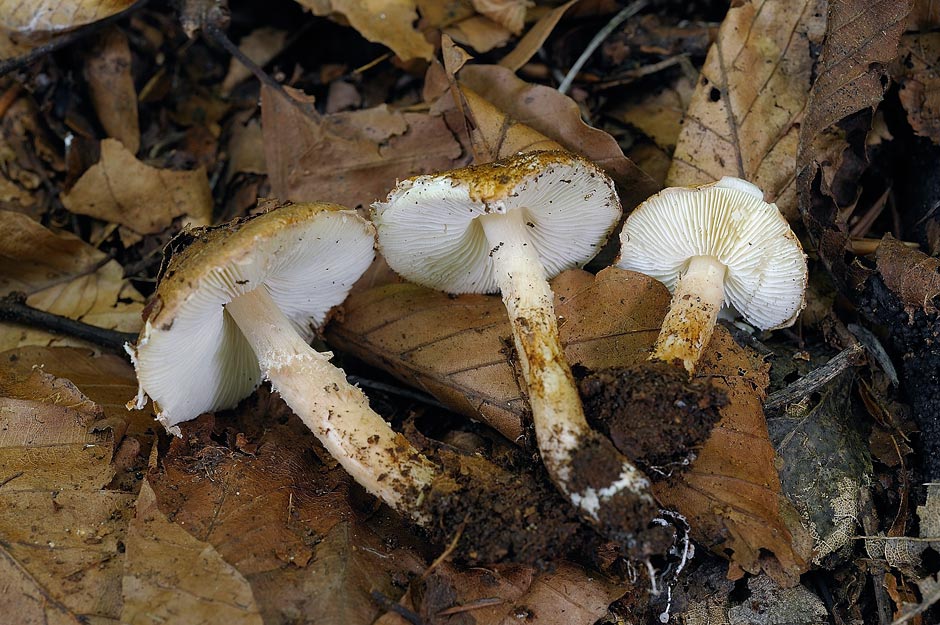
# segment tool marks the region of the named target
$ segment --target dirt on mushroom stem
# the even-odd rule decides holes
[[[695,452],[709,435],[720,417],[720,409],[728,404],[727,396],[707,379],[690,379],[681,362],[670,364],[659,361],[647,361],[630,367],[605,369],[590,373],[580,380],[579,384],[586,415],[591,425],[608,436],[615,447],[643,467],[651,479],[664,478],[687,467],[695,457]]]

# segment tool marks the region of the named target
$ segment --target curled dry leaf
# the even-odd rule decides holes
[[[85,395],[68,379],[58,378],[38,368],[28,352],[16,350],[0,353],[0,446],[0,584],[4,589],[0,606],[16,606],[2,613],[17,616],[19,622],[47,622],[70,623],[117,619],[120,613],[121,546],[132,511],[134,494],[105,490],[116,472],[112,461],[117,435],[114,428],[96,429],[91,426],[103,416],[102,409]]]
[[[23,214],[0,210],[0,229],[4,234],[0,239],[0,296],[15,291],[26,292],[28,305],[102,327],[125,332],[137,332],[141,326],[140,314],[143,307],[143,298],[123,277],[123,271],[118,263],[71,234],[52,232]],[[37,344],[83,344],[77,340],[9,324],[0,324],[0,348],[7,349],[20,345]]]
[[[845,287],[849,269],[845,261],[845,249],[849,239],[844,214],[836,203],[830,177],[823,175],[819,187],[820,193],[813,191],[817,178],[825,163],[835,161],[848,143],[841,133],[829,132],[833,126],[848,116],[860,111],[871,110],[880,102],[887,85],[885,78],[886,68],[897,55],[899,41],[911,8],[910,0],[870,3],[864,0],[846,0],[829,4],[826,38],[816,67],[816,74],[801,127],[797,163],[797,190],[800,208],[807,231],[821,258],[839,287]],[[851,174],[857,178],[842,181],[852,186],[862,174],[858,172]]]
[[[877,250],[877,269],[887,287],[898,296],[909,313],[922,308],[926,314],[934,314],[938,312],[936,299],[940,294],[940,259],[929,256],[918,250],[912,249],[887,234]]]
[[[513,48],[510,52],[500,60],[499,65],[507,68],[514,72],[523,66],[537,53],[562,17],[577,0],[570,0],[544,14],[532,27]]]
[[[117,139],[132,153],[136,153],[140,145],[140,133],[138,120],[137,96],[131,71],[131,53],[127,37],[119,28],[111,27],[99,36],[92,47],[85,62],[85,77],[88,82],[92,102],[101,124],[110,137]]]
[[[168,621],[180,625],[197,625],[205,623],[226,623],[232,625],[262,625],[263,621],[249,583],[233,566],[227,563],[212,546],[194,537],[179,525],[170,521],[159,509],[155,495],[149,483],[144,481],[136,505],[136,514],[128,528],[126,542],[126,556],[122,586],[123,604],[119,620],[130,625],[159,625]]]
[[[285,96],[262,87],[262,126],[267,166],[274,195],[285,200],[300,201],[326,200],[355,208],[367,207],[376,199],[383,198],[399,179],[418,174],[450,169],[461,165],[462,150],[442,117],[424,113],[403,113],[391,111],[384,105],[370,109],[319,116],[306,115],[299,107],[285,100]],[[287,91],[301,103],[309,104],[312,100],[294,91]]]
[[[561,562],[550,571],[537,572],[527,567],[508,565],[462,570],[444,562],[425,580],[416,582],[402,599],[401,604],[430,624],[452,615],[473,614],[474,622],[508,625],[522,621],[529,625],[591,625],[606,615],[610,605],[629,590],[629,585],[619,584],[571,563]],[[405,625],[409,622],[394,612],[388,612],[377,621],[375,625]]]
[[[344,16],[352,27],[368,40],[387,46],[401,59],[406,61],[414,58],[430,60],[435,49],[415,27],[418,17],[415,0],[297,0],[299,4],[309,9],[316,15],[328,15],[332,13],[338,13]]]
[[[807,101],[813,75],[813,51],[824,38],[826,0],[801,0],[795,3],[752,0],[731,7],[709,52],[696,89],[691,99],[666,182],[668,187],[710,183],[728,174],[754,182],[763,190],[768,201],[774,201],[789,220],[798,216],[795,180],[799,127]]]
[[[326,328],[330,343],[428,392],[459,413],[484,420],[512,440],[519,440],[528,408],[517,375],[505,352],[511,331],[499,297],[474,295],[452,297],[410,284],[396,284],[356,294],[347,299],[342,318]],[[718,552],[732,558],[732,572],[760,570],[761,549],[774,553],[784,576],[791,578],[806,569],[805,554],[797,553],[782,517],[780,486],[761,405],[767,383],[767,365],[734,342],[720,327],[700,367],[700,376],[712,376],[728,395],[730,402],[721,412],[722,417],[689,470],[674,480],[657,484],[656,493],[661,501],[688,517],[697,539]],[[670,298],[666,289],[657,280],[611,267],[594,276],[582,271],[565,271],[553,281],[560,334],[569,362],[592,370],[643,363],[659,331]]]
[[[187,216],[186,222],[194,226],[208,225],[211,220],[213,201],[205,169],[201,167],[191,171],[175,171],[151,167],[136,159],[133,153],[118,141],[106,138],[101,144],[100,161],[85,172],[68,193],[61,197],[63,205],[72,212],[123,225],[140,234],[155,234],[166,230],[176,217]]]

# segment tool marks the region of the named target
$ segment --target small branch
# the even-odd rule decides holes
[[[784,388],[771,394],[764,403],[765,410],[779,408],[798,401],[826,384],[848,368],[858,365],[861,355],[865,352],[864,348],[860,343],[856,343],[842,351],[822,366],[816,369]]]
[[[138,10],[147,4],[148,0],[140,0],[123,11],[55,37],[50,41],[35,48],[22,56],[0,61],[0,77],[5,75],[15,70],[21,69],[43,57],[90,35],[98,31],[104,27]]]
[[[648,4],[648,0],[637,0],[620,11],[600,30],[590,42],[564,78],[558,88],[559,93],[565,94],[570,88],[576,76],[594,52],[613,31],[622,23],[645,8]]]
[[[350,383],[358,385],[365,388],[381,391],[390,394],[410,399],[432,406],[447,410],[451,410],[446,406],[429,395],[393,385],[372,380],[354,375],[350,375],[346,377]]]
[[[401,617],[413,625],[424,625],[422,620],[419,615],[387,597],[382,593],[374,589],[370,594],[371,598],[382,608],[389,612],[393,612]]]
[[[137,334],[125,333],[98,327],[62,316],[39,310],[30,306],[25,303],[26,295],[21,293],[12,293],[0,299],[0,320],[32,327],[58,334],[63,334],[71,336],[123,353],[125,342],[134,342],[137,338]]]

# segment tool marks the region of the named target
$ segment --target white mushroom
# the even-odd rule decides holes
[[[548,278],[566,269],[582,266],[596,254],[618,222],[621,212],[614,184],[604,172],[585,159],[563,152],[536,152],[434,175],[423,175],[400,182],[385,201],[372,205],[381,251],[392,268],[410,281],[452,293],[488,293],[500,291],[508,312],[535,426],[537,442],[546,468],[559,489],[594,522],[621,524],[627,508],[616,503],[619,497],[630,496],[630,508],[652,505],[646,478],[608,443],[601,442],[585,419],[577,388],[561,346]],[[585,457],[595,454],[613,454],[595,465],[605,469],[590,476]]]
[[[807,276],[806,259],[798,240],[775,205],[764,201],[762,191],[750,182],[725,176],[718,182],[694,188],[668,188],[646,200],[628,218],[621,233],[619,267],[643,273],[662,281],[674,294],[651,358],[668,362],[680,360],[690,375],[710,339],[720,310],[725,303],[734,308],[751,324],[764,330],[792,326],[803,307]]]
[[[390,505],[422,522],[419,499],[439,470],[369,407],[365,394],[347,382],[344,372],[328,362],[332,354],[315,351],[307,342],[332,307],[340,303],[374,258],[374,228],[352,211],[330,204],[297,204],[217,228],[195,230],[192,244],[172,259],[151,302],[137,346],[128,346],[141,384],[135,406],[140,409],[150,395],[160,420],[171,433],[179,434],[178,424],[204,412],[233,407],[265,378],[351,476]]]

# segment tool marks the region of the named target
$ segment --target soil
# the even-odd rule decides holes
[[[525,563],[543,567],[567,555],[583,561],[587,556],[596,565],[609,570],[617,559],[665,553],[672,544],[672,533],[658,526],[646,530],[651,518],[646,510],[641,517],[628,516],[643,526],[635,530],[629,541],[622,541],[612,534],[602,537],[584,523],[570,503],[559,494],[542,470],[509,472],[480,457],[443,450],[437,455],[444,467],[444,476],[436,480],[426,495],[424,509],[433,519],[428,529],[431,539],[439,545],[448,545],[459,531],[460,535],[452,559],[471,565],[511,562]],[[635,504],[621,510],[625,509],[635,511]]]
[[[727,396],[707,379],[689,379],[685,369],[661,362],[645,362],[628,368],[604,369],[585,376],[579,383],[586,416],[593,427],[607,435],[619,451],[645,469],[653,479],[666,476],[689,465],[695,456],[696,450],[705,440],[720,417],[719,410],[727,404]]]

